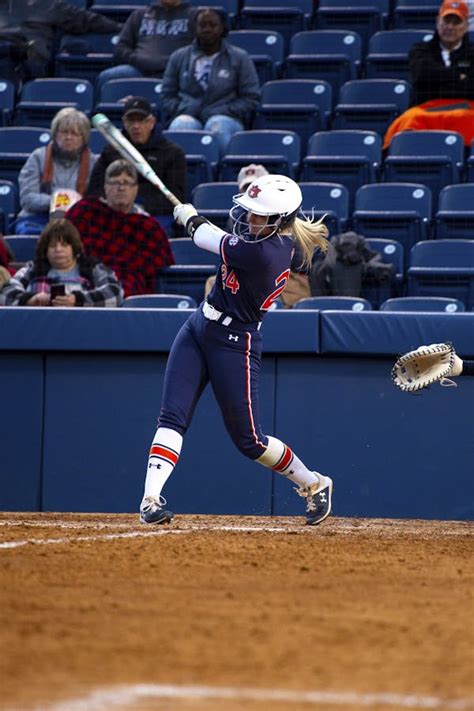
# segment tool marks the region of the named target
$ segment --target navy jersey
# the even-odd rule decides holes
[[[258,322],[285,288],[289,276],[292,259],[296,244],[290,235],[275,235],[259,242],[247,242],[233,234],[227,234],[222,237],[220,245],[220,253],[222,261],[217,272],[215,284],[207,299],[212,306],[230,316],[244,322]]]

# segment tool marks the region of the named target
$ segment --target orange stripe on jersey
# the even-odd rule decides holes
[[[161,445],[153,444],[150,450],[149,456],[153,455],[164,459],[175,465],[178,463],[179,455],[174,451]]]
[[[280,460],[275,467],[271,468],[275,471],[279,472],[283,471],[288,467],[291,462],[293,458],[293,453],[290,448],[285,445],[284,451],[282,456]]]

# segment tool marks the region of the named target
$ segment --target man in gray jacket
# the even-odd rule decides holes
[[[2,76],[17,81],[49,75],[57,30],[71,34],[94,33],[118,33],[122,25],[98,13],[83,10],[63,0],[4,0],[0,5],[0,71]]]
[[[224,38],[227,33],[227,24],[225,14],[217,8],[202,8],[196,14],[196,37],[192,44],[177,50],[170,57],[163,77],[162,90],[162,109],[171,130],[204,129],[215,133],[223,154],[232,134],[245,128],[260,99],[259,81],[254,64],[247,52],[226,42]]]

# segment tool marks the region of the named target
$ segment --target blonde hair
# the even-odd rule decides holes
[[[311,264],[314,252],[317,249],[326,252],[329,246],[328,238],[329,234],[329,230],[323,222],[324,216],[315,221],[306,217],[304,219],[296,217],[289,227],[294,237],[300,248],[303,258],[302,262],[300,266],[309,268]]]
[[[86,114],[73,107],[65,107],[57,112],[53,118],[51,124],[51,135],[53,140],[60,128],[65,129],[75,129],[79,131],[83,138],[84,144],[87,145],[89,141],[91,127],[90,122]]]

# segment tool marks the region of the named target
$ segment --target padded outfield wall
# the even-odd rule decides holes
[[[459,378],[457,389],[435,386],[419,395],[402,394],[391,384],[390,371],[395,355],[423,344],[451,340],[462,357],[474,358],[474,314],[403,314],[382,312],[278,311],[269,314],[264,324],[264,361],[260,397],[263,423],[267,432],[285,440],[309,465],[335,477],[334,514],[344,516],[456,519],[474,518],[474,377]],[[0,391],[2,395],[0,478],[0,509],[24,511],[135,512],[141,497],[148,448],[156,426],[167,355],[175,333],[190,312],[177,310],[4,308],[0,310]],[[164,492],[176,513],[290,515],[302,513],[303,503],[286,480],[245,459],[233,446],[224,428],[210,389],[205,391],[185,441],[179,464]]]

